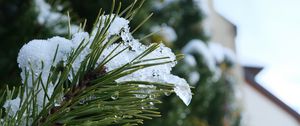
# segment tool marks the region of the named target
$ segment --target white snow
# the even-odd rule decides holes
[[[220,44],[216,42],[208,42],[208,45],[209,49],[212,53],[217,62],[217,63],[221,63],[225,61],[225,60],[231,62],[231,63],[235,63],[236,61],[236,56],[232,50],[223,46]]]
[[[188,84],[185,79],[179,77],[174,75],[170,75],[166,77],[165,78],[168,83],[176,84],[175,85],[174,92],[175,90],[175,92],[181,99],[186,105],[189,105],[191,101],[192,97],[192,92],[191,94],[190,87],[189,88]]]
[[[227,61],[231,63],[235,63],[236,61],[236,59],[234,53],[229,49],[215,42],[208,42],[208,45],[206,45],[203,41],[194,39],[195,40],[191,40],[182,50],[182,52],[186,55],[186,59],[184,60],[188,65],[193,64],[195,64],[192,62],[194,62],[192,58],[194,56],[190,55],[194,53],[197,54],[198,54],[203,57],[204,62],[208,67],[210,71],[214,73],[213,80],[216,81],[221,77],[222,71],[219,67],[218,65]],[[196,75],[194,75],[195,77],[196,79]]]
[[[164,59],[157,61],[150,61],[146,63],[154,63],[161,62],[172,61],[171,63],[163,64],[150,67],[139,70],[131,74],[118,79],[117,80],[118,82],[127,81],[148,81],[153,82],[170,83],[175,85],[174,91],[183,101],[187,105],[188,105],[192,97],[191,91],[189,86],[187,82],[183,79],[173,75],[170,72],[176,64],[176,57],[171,49],[160,43],[160,47],[155,50],[140,60],[157,58],[164,57],[169,57],[168,59]],[[127,63],[131,62],[133,59],[150,47],[145,45],[141,44],[138,40],[134,39],[129,30],[128,22],[118,16],[116,22],[121,22],[119,23],[112,23],[110,27],[116,28],[108,31],[108,35],[121,35],[121,37],[124,42],[113,54],[115,54],[129,46],[131,48],[126,50],[121,53],[105,65],[108,71],[110,71],[120,67]],[[106,57],[116,48],[118,44],[113,44],[104,50],[102,55],[99,60],[102,61]],[[116,27],[112,25],[118,25],[121,24],[122,27]]]
[[[24,45],[21,49],[18,56],[17,61],[19,66],[22,70],[21,74],[22,82],[24,83],[26,78],[25,75],[27,70],[29,77],[27,81],[28,87],[33,88],[33,83],[32,76],[34,77],[34,81],[38,79],[40,73],[43,84],[47,84],[48,77],[50,73],[51,66],[55,66],[61,61],[65,64],[70,53],[79,46],[82,41],[85,45],[89,41],[88,37],[89,37],[88,33],[84,32],[79,32],[74,34],[71,40],[66,39],[58,36],[45,40],[33,40]],[[75,60],[72,66],[75,73],[77,72],[79,68],[81,63],[90,51],[88,45]],[[38,95],[37,101],[39,106],[42,106],[45,92],[40,86],[40,91]],[[47,93],[50,97],[55,87],[56,86],[49,82]],[[58,49],[55,61],[54,58],[56,49]],[[72,80],[72,74],[70,73],[68,78]]]
[[[51,12],[51,6],[43,0],[35,0],[35,2],[37,10],[39,10],[38,18],[38,22],[41,24],[43,24],[47,22],[47,21],[50,22],[56,22],[58,18],[59,19],[61,16],[61,14],[59,13],[55,13]]]
[[[3,106],[6,110],[6,111],[10,111],[9,112],[8,114],[12,116],[16,114],[19,109],[19,107],[21,100],[18,96],[17,98],[16,98],[12,100],[7,100]]]
[[[51,6],[44,0],[37,0],[33,1],[35,2],[36,11],[38,12],[38,15],[37,19],[38,23],[47,26],[45,27],[51,28],[53,29],[55,33],[60,34],[66,34],[68,31],[68,16],[62,14],[58,12],[53,11],[51,10]],[[71,25],[71,33],[76,33],[78,30],[80,28],[76,25]],[[59,24],[62,23],[64,24]]]
[[[76,73],[79,68],[81,63],[89,52],[90,52],[89,45],[89,37],[88,33],[84,32],[79,32],[74,34],[73,33],[72,40],[70,40],[60,37],[55,37],[45,40],[33,40],[23,46],[20,51],[19,54],[17,61],[19,65],[19,66],[22,70],[21,76],[24,84],[25,78],[25,71],[30,71],[30,69],[32,69],[34,73],[34,78],[36,79],[41,72],[42,74],[42,79],[44,84],[48,83],[47,82],[48,76],[50,72],[51,65],[56,66],[58,62],[63,61],[66,63],[66,61],[70,53],[79,46],[82,41],[83,45],[88,44],[84,50],[81,53],[75,60],[73,64],[72,64],[74,72]],[[29,87],[32,87],[32,79],[30,78],[29,77],[28,82]],[[57,46],[58,48],[58,52],[57,52],[55,61],[53,63],[53,60]],[[31,72],[29,72],[29,76],[32,76]],[[72,78],[71,75],[70,73],[70,77]]]
[[[190,66],[195,67],[197,66],[197,62],[195,58],[191,55],[189,54],[185,54],[185,55],[184,59],[183,59],[186,64]]]
[[[89,34],[86,32],[78,32],[74,34],[73,35],[71,41],[73,45],[72,44],[72,49],[77,49],[82,42],[82,46],[87,46],[81,51],[80,55],[78,55],[72,65],[72,66],[74,73],[78,73],[77,72],[81,65],[81,63],[86,57],[90,52],[91,51],[90,48],[91,43],[89,38]],[[72,74],[70,74],[69,79],[72,80]]]
[[[105,38],[109,38],[113,35],[119,35],[121,31],[121,30],[125,30],[123,31],[129,32],[129,21],[125,19],[118,16],[117,15],[113,21],[113,19],[115,15],[113,14],[112,13],[110,20],[111,21],[112,21],[109,27],[107,33],[107,37]],[[96,26],[92,31],[91,36],[91,41],[93,41],[95,37],[98,30],[99,29],[103,29],[104,27],[105,21],[108,20],[110,16],[109,15],[105,15],[98,18],[100,19],[98,20],[103,19],[101,20],[102,22],[99,21]],[[101,27],[100,25],[101,23]]]
[[[214,57],[218,64],[219,63],[220,63],[224,61],[225,57],[224,52],[224,48],[222,47],[223,46],[215,42],[208,42],[208,47],[211,52],[212,53]]]
[[[47,40],[33,40],[28,43],[21,48],[18,58],[18,62],[19,66],[22,70],[21,76],[24,83],[25,77],[25,71],[32,69],[33,73],[29,72],[29,76],[33,76],[35,80],[40,72],[42,74],[42,80],[45,85],[47,80],[50,72],[51,65],[56,65],[60,61],[66,61],[70,53],[79,46],[81,42],[88,45],[77,58],[73,64],[73,70],[76,72],[79,68],[86,55],[90,53],[90,45],[93,40],[95,36],[96,31],[99,28],[103,28],[103,26],[99,26],[94,29],[90,38],[87,32],[80,32],[73,35],[71,40],[66,39],[61,37],[54,37]],[[166,64],[158,65],[142,69],[124,77],[118,79],[117,82],[124,81],[145,81],[166,83],[170,83],[175,85],[174,90],[177,95],[181,98],[186,105],[189,104],[192,97],[192,94],[189,86],[187,82],[183,79],[173,75],[170,72],[176,63],[176,57],[169,47],[167,47],[160,43],[159,48],[158,48],[143,58],[138,60],[152,59],[155,58],[168,57],[168,59],[162,59],[158,61],[149,61],[146,63],[154,63],[172,61],[172,62]],[[116,17],[109,27],[108,34],[106,40],[107,40],[113,35],[120,35],[124,43],[113,53],[115,54],[124,48],[131,47],[126,50],[118,55],[105,65],[108,71],[110,71],[130,62],[137,56],[146,50],[149,46],[141,44],[138,40],[134,39],[130,32],[128,24],[130,22],[123,18]],[[107,57],[114,50],[118,43],[111,45],[104,49],[104,50],[98,61],[99,62],[103,61],[105,57]],[[42,90],[39,94],[38,101],[38,105],[41,106],[42,98],[45,92]],[[51,96],[55,85],[50,83],[47,93]],[[57,56],[54,63],[52,62],[57,46],[59,46]],[[33,86],[31,78],[29,78],[28,84],[30,88]],[[103,19],[108,17],[106,14]],[[72,76],[69,76],[69,79],[72,79]],[[43,62],[43,65],[40,63]]]
[[[203,12],[204,16],[207,15],[209,15],[211,12],[209,6],[210,1],[208,0],[193,0],[199,9]]]
[[[200,40],[195,39],[193,40],[192,40],[186,44],[186,45],[182,50],[183,53],[185,54],[189,54],[193,53],[200,54],[203,58],[204,61],[208,67],[211,71],[215,71],[216,69],[216,62],[213,55],[204,42]]]
[[[51,65],[55,65],[60,61],[66,61],[67,59],[68,54],[71,50],[71,41],[61,37],[53,37],[53,38],[46,40],[33,40],[23,46],[20,51],[17,60],[19,66],[22,70],[21,76],[24,83],[25,79],[25,71],[31,71],[31,68],[34,73],[34,74],[35,80],[41,72],[42,74],[42,79],[45,84],[46,82],[50,71]],[[53,64],[52,64],[55,53],[55,51],[58,46],[58,50],[56,58]],[[31,78],[29,78],[28,83],[29,87],[32,87],[32,82]],[[29,76],[32,76],[30,72]]]
[[[71,40],[74,45],[72,46],[77,47],[83,42],[83,44],[90,44],[89,39],[89,34],[86,32],[78,32],[72,35],[72,39]]]
[[[230,49],[228,48],[224,48],[224,54],[225,60],[230,61],[228,62],[236,63],[237,61],[237,57],[234,52]]]
[[[196,71],[192,71],[194,72],[190,72],[188,76],[188,82],[192,85],[196,85],[197,83],[200,79],[200,74]]]
[[[165,24],[160,25],[162,26],[155,26],[151,28],[152,33],[153,32],[157,32],[158,35],[162,37],[164,41],[169,42],[173,42],[177,40],[177,35],[174,29],[171,27]]]
[[[189,54],[185,54],[185,56],[183,60],[185,64],[186,65],[191,68],[189,72],[188,70],[188,73],[185,74],[189,75],[187,77],[187,81],[188,79],[189,84],[194,85],[196,85],[200,78],[200,75],[198,71],[197,73],[197,62],[194,56]]]
[[[128,29],[129,28],[128,23],[129,25],[129,21],[125,19],[118,16],[116,16],[116,17],[112,22],[108,30],[109,35],[116,35],[120,33],[123,28],[126,29]],[[105,19],[109,16],[105,16],[107,17],[102,19]]]
[[[27,82],[28,87],[32,88],[36,88],[33,83],[35,82],[31,79],[37,80],[39,76],[40,73],[43,84],[46,84],[50,73],[51,66],[55,66],[61,61],[66,61],[68,57],[68,56],[72,49],[72,45],[71,41],[61,37],[54,37],[47,40],[33,40],[23,46],[20,51],[17,60],[19,66],[22,70],[21,75],[22,81],[24,84],[26,77],[26,70],[28,73],[28,77],[29,75]],[[43,103],[43,100],[45,92],[42,88],[43,87],[39,87],[40,92],[38,93],[37,104],[41,107]],[[54,87],[54,86],[51,82],[48,86],[47,94],[51,97]],[[56,53],[56,58],[54,61],[55,52],[58,47],[57,55]]]

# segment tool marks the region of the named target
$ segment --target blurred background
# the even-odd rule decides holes
[[[176,52],[185,54],[185,60],[178,61],[178,65],[174,68],[173,73],[183,77],[194,87],[193,91],[194,95],[191,104],[187,107],[177,98],[173,96],[162,98],[163,102],[159,107],[162,114],[161,118],[148,121],[144,125],[155,126],[161,125],[170,126],[295,126],[300,126],[300,81],[299,77],[300,49],[300,14],[300,1],[294,0],[266,0],[262,1],[256,0],[165,0],[146,0],[142,8],[138,10],[130,25],[132,30],[152,12],[153,16],[134,34],[136,38],[143,38],[150,33],[154,34],[142,40],[143,43],[162,42]],[[67,13],[69,10],[73,31],[87,18],[87,31],[91,30],[94,21],[100,8],[107,12],[111,10],[112,0],[89,0],[85,1],[77,0],[0,0],[0,80],[1,88],[7,86],[20,85],[19,69],[16,60],[19,49],[26,43],[33,39],[45,39],[55,35],[68,37],[68,20]],[[123,10],[135,0],[115,0],[122,3]]]

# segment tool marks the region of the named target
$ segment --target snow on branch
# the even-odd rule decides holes
[[[116,15],[104,15],[98,18],[101,19],[90,35],[85,32],[78,32],[74,34],[70,40],[59,36],[54,37],[44,40],[33,40],[24,45],[20,51],[17,60],[22,72],[21,71],[22,82],[27,84],[29,89],[38,83],[43,84],[38,89],[37,98],[38,112],[42,111],[45,104],[49,102],[46,98],[45,102],[45,95],[51,96],[57,87],[57,81],[52,81],[49,79],[54,74],[53,68],[65,67],[71,63],[71,69],[67,76],[70,82],[73,82],[73,79],[77,78],[76,74],[86,68],[89,62],[93,62],[94,53],[102,51],[94,51],[95,47],[93,46],[100,46],[96,49],[103,50],[98,59],[95,60],[96,64],[95,69],[104,63],[104,73],[109,74],[121,69],[128,64],[131,65],[128,69],[124,69],[122,73],[130,72],[133,68],[135,71],[115,79],[115,83],[141,82],[140,87],[148,87],[141,83],[149,82],[150,83],[173,84],[173,90],[182,100],[187,105],[189,105],[192,95],[189,84],[184,79],[174,75],[170,72],[176,64],[176,57],[169,47],[167,47],[162,44],[156,45],[155,44],[147,45],[142,44],[130,34],[129,21]],[[15,105],[20,103],[19,96],[15,99],[6,101],[5,106],[6,109],[11,109],[11,115],[14,115],[20,109]],[[101,22],[106,20],[109,17],[115,17],[110,24],[102,44],[97,44],[102,39],[97,38],[97,34],[105,28],[105,23]],[[75,58],[73,62],[69,62],[71,57],[79,48],[82,48],[79,54]],[[120,41],[110,43],[114,36],[120,37]],[[63,98],[56,100],[55,106],[60,106]],[[152,87],[141,92],[143,93],[151,93]],[[85,89],[80,86],[80,90]],[[138,94],[136,98],[141,98]],[[42,89],[47,86],[46,90]],[[40,82],[35,81],[40,79]],[[24,93],[25,96],[29,94]],[[148,51],[150,53],[144,53]]]
[[[196,54],[200,56],[203,62],[213,74],[213,80],[216,81],[221,77],[221,73],[222,71],[219,65],[223,63],[234,64],[236,61],[235,54],[229,49],[215,42],[208,42],[208,44],[207,44],[200,40],[196,39],[189,41],[188,43],[182,50],[183,53],[187,55],[184,61],[187,64],[191,66],[196,66],[196,60],[194,56],[191,55]],[[197,82],[197,81],[200,77],[201,76],[194,73],[192,71],[189,80],[193,80],[193,82]]]

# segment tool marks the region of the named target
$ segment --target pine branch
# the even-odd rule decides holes
[[[6,113],[0,112],[3,116],[2,120],[0,124],[5,126],[18,125],[54,126],[67,125],[137,125],[142,124],[145,119],[151,119],[161,116],[154,104],[161,103],[159,97],[168,93],[174,92],[188,105],[192,96],[188,85],[185,80],[170,74],[171,67],[175,65],[176,61],[175,56],[168,48],[161,44],[143,45],[133,38],[129,30],[128,20],[118,17],[121,6],[119,5],[115,14],[113,14],[115,6],[113,3],[110,15],[105,15],[100,11],[93,31],[90,36],[85,32],[80,32],[73,34],[71,40],[59,37],[54,37],[47,40],[34,40],[30,42],[21,49],[18,59],[22,73],[23,84],[20,88],[11,90],[7,89],[1,100],[5,102]],[[120,13],[127,13],[127,16],[132,17],[136,11],[133,8],[136,3],[135,1],[130,7],[129,11]],[[116,62],[122,62],[124,57],[129,57],[129,60],[120,65]],[[146,81],[141,81],[139,76],[145,76]],[[44,45],[48,45],[47,48],[40,50]],[[157,73],[152,71],[163,69]],[[17,100],[12,97],[17,95]],[[141,75],[136,76],[139,71]],[[39,53],[46,53],[40,56]]]

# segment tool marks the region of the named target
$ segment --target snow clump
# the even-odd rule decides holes
[[[187,82],[183,79],[171,74],[172,67],[176,66],[176,57],[171,49],[162,44],[160,44],[158,48],[146,56],[139,60],[144,60],[151,59],[155,58],[168,57],[167,59],[162,59],[158,61],[149,61],[145,63],[147,63],[170,62],[168,63],[154,66],[141,69],[131,74],[118,79],[117,80],[118,82],[127,81],[147,81],[151,82],[170,83],[175,85],[174,90],[177,95],[181,98],[186,105],[190,103],[192,95],[190,88]],[[124,43],[120,47],[116,49],[113,54],[115,54],[128,47],[130,47],[123,52],[118,55],[110,61],[105,65],[108,71],[110,71],[120,67],[130,62],[139,55],[151,46],[141,44],[137,39],[136,39],[131,35],[129,25],[128,26],[129,21],[125,20],[126,19],[120,17],[116,17],[114,21],[112,22],[110,27],[108,31],[108,35],[120,35]],[[106,57],[117,47],[119,43],[115,43],[106,48],[100,58],[99,62],[103,60]],[[106,15],[103,19],[107,19]],[[112,25],[120,25],[117,27]]]
[[[24,45],[21,49],[18,56],[17,61],[22,71],[21,76],[23,83],[24,83],[27,78],[27,85],[32,88],[34,81],[40,76],[43,84],[48,84],[47,94],[51,96],[55,87],[55,83],[47,82],[50,74],[51,74],[51,67],[59,65],[66,65],[68,58],[73,51],[78,48],[79,45],[86,45],[79,55],[74,61],[72,65],[72,70],[76,73],[80,67],[82,62],[91,51],[91,46],[98,30],[104,27],[103,23],[98,23],[90,35],[85,32],[80,32],[74,33],[71,39],[56,36],[52,38],[44,40],[33,40]],[[167,62],[167,63],[141,69],[129,75],[120,78],[116,80],[117,82],[130,81],[144,81],[174,84],[174,91],[183,101],[187,105],[190,103],[192,96],[191,90],[186,80],[171,74],[172,67],[176,66],[176,57],[169,47],[160,44],[158,48],[146,56],[136,61],[165,57],[165,59],[144,62],[147,63],[158,63]],[[123,18],[116,16],[110,25],[105,39],[104,44],[114,35],[120,36],[123,42],[114,52],[114,54],[126,48],[126,50],[119,54],[110,61],[104,65],[108,72],[120,67],[130,62],[151,46],[141,44],[141,43],[130,34],[129,21]],[[98,64],[104,60],[120,43],[113,43],[104,49],[98,60]],[[38,95],[37,102],[38,100],[38,106],[42,107],[43,102],[43,98],[46,92],[41,90]],[[101,17],[104,21],[108,16],[107,14]],[[72,73],[69,74],[69,79],[72,80]],[[16,112],[16,107],[14,107],[12,112]],[[6,104],[9,105],[11,101],[7,101]],[[54,57],[57,49],[56,57],[54,60]],[[28,78],[25,77],[28,73]]]
[[[236,59],[234,54],[231,49],[226,48],[219,44],[215,42],[208,42],[208,45],[203,42],[203,41],[196,39],[189,41],[188,43],[182,50],[182,52],[186,55],[186,59],[184,61],[187,65],[192,66],[196,66],[194,62],[196,62],[195,59],[196,58],[192,55],[198,54],[196,55],[200,56],[204,64],[206,64],[209,69],[213,74],[213,81],[216,81],[221,77],[222,71],[219,65],[225,62],[229,63],[234,64]],[[191,77],[187,80],[190,80],[194,82],[196,81],[198,77],[199,76],[192,72],[191,71],[191,75],[188,76]]]

